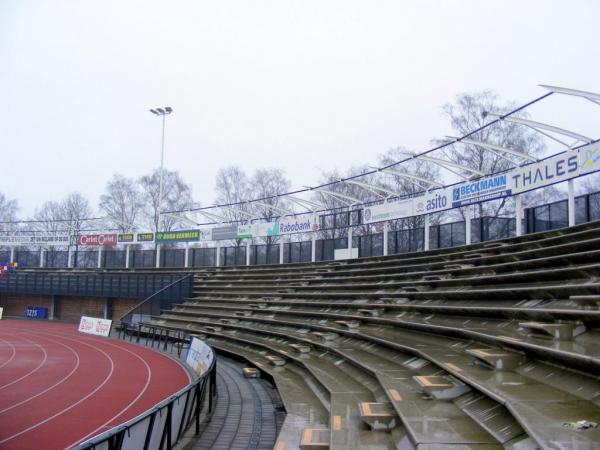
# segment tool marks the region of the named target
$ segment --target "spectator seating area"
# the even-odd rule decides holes
[[[274,379],[287,412],[275,449],[339,449],[358,448],[479,449],[592,448],[600,442],[600,345],[600,277],[600,222],[473,245],[383,257],[305,264],[207,268],[195,273],[194,296],[146,323],[202,336],[214,348],[242,358]]]

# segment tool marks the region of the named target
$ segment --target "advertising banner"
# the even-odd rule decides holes
[[[158,243],[165,243],[188,242],[194,242],[200,240],[200,230],[197,229],[193,230],[186,230],[163,232],[157,232],[156,234],[155,241]]]
[[[240,239],[245,239],[255,237],[277,236],[279,232],[279,222],[269,222],[265,223],[260,223],[245,225],[238,225],[237,238]]]
[[[303,216],[299,217],[291,217],[280,220],[278,234],[281,235],[308,232],[314,232],[318,231],[319,227],[318,216]]]
[[[196,337],[192,336],[190,340],[190,346],[186,358],[186,364],[191,367],[198,376],[199,376],[206,372],[211,366],[214,356],[212,349],[201,340]]]
[[[77,235],[77,244],[81,246],[113,246],[117,244],[117,234],[96,234],[92,235]]]
[[[363,213],[363,222],[366,224],[414,216],[414,210],[413,199],[409,199],[407,200],[403,200],[391,203],[385,203],[364,208]]]
[[[70,245],[70,235],[67,233],[53,233],[35,234],[13,233],[0,233],[0,245],[5,246],[35,245],[38,246],[42,245],[65,246]]]
[[[32,319],[46,319],[47,317],[48,312],[48,308],[44,307],[29,306],[26,308],[25,315],[26,317]]]
[[[576,177],[579,173],[579,162],[579,151],[569,151],[562,154],[557,155],[542,161],[513,169],[506,174],[510,177],[512,194],[515,194],[540,188],[551,184],[567,180]]]
[[[212,228],[212,240],[225,240],[236,239],[238,234],[238,226],[234,224],[230,225],[217,227]]]
[[[506,197],[511,195],[511,190],[508,184],[507,174],[502,174],[494,176],[482,178],[474,181],[464,182],[457,186],[452,188],[452,207],[456,208],[483,201],[487,201],[499,198]]]
[[[584,147],[578,150],[579,154],[579,170],[580,174],[585,174],[593,172],[600,170],[600,142]]]
[[[135,241],[135,235],[132,233],[125,233],[121,234],[118,234],[117,237],[118,243],[134,243]]]
[[[112,320],[103,319],[90,317],[86,316],[81,316],[80,323],[78,329],[79,332],[101,336],[107,337],[109,336],[112,323]]]
[[[136,242],[153,242],[154,240],[154,233],[137,233],[136,236]]]

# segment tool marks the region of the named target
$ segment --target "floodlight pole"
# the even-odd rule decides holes
[[[151,109],[150,112],[162,118],[161,148],[160,170],[159,177],[159,188],[158,201],[157,214],[155,219],[157,226],[157,230],[155,231],[160,231],[161,219],[161,213],[160,213],[162,206],[164,186],[164,158],[165,136],[165,122],[166,116],[172,113],[173,109],[170,107],[165,107],[164,109],[162,108]]]

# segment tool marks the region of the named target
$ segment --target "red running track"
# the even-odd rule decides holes
[[[179,363],[158,352],[121,341],[78,333],[76,325],[51,322],[16,320],[0,320],[0,449],[63,449],[71,447],[139,415],[188,385],[190,380],[187,372]]]

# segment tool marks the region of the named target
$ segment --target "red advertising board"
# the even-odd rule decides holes
[[[85,246],[113,246],[117,244],[117,234],[97,234],[93,235],[79,235],[77,241],[78,245]]]

